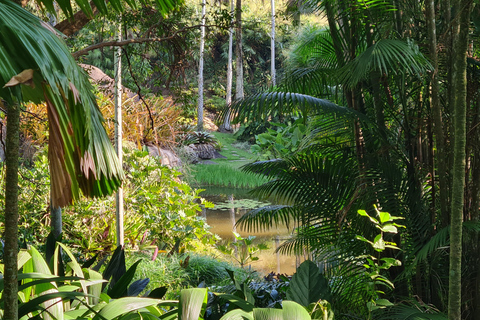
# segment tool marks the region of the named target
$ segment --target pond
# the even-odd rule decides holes
[[[200,195],[216,205],[214,209],[205,209],[202,213],[211,227],[211,231],[221,237],[224,244],[229,241],[233,241],[234,237],[233,232],[239,233],[242,237],[246,237],[250,235],[255,236],[254,244],[265,243],[269,249],[263,250],[256,254],[260,259],[251,263],[251,268],[264,275],[272,272],[291,275],[295,272],[296,266],[300,261],[299,257],[274,253],[279,244],[290,237],[291,231],[286,226],[274,227],[262,232],[247,232],[235,226],[235,224],[241,216],[252,209],[268,205],[269,203],[259,201],[249,194],[248,190],[222,187],[201,187],[205,190]]]

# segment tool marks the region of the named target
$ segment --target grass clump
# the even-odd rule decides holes
[[[268,182],[268,180],[261,176],[243,172],[236,168],[225,164],[220,164],[216,165],[196,165],[191,171],[194,181],[197,186],[219,186],[241,188],[253,188]]]
[[[150,281],[147,287],[147,292],[159,287],[167,287],[168,290],[165,299],[178,299],[181,289],[195,287],[204,282],[207,287],[221,288],[230,284],[231,282],[226,269],[234,270],[235,274],[244,275],[248,272],[225,261],[217,259],[211,256],[207,256],[189,253],[168,256],[165,254],[159,254],[154,262],[151,259],[151,253],[131,252],[126,255],[126,262],[127,268],[140,259],[143,259],[137,268],[134,280],[149,278]],[[185,260],[189,257],[187,262]]]

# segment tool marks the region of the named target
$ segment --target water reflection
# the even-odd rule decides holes
[[[250,210],[256,208],[269,204],[270,203],[261,202],[253,197],[244,189],[226,188],[208,188],[200,195],[216,205],[214,209],[205,209],[202,213],[206,218],[208,224],[212,227],[211,231],[217,234],[226,241],[236,241],[232,232],[238,232],[242,237],[246,237],[250,235],[257,236],[253,244],[266,243],[270,249],[263,250],[256,254],[260,259],[251,263],[252,268],[263,274],[267,274],[271,272],[293,274],[296,267],[296,260],[294,256],[283,255],[275,253],[276,248],[286,239],[290,237],[291,231],[285,226],[279,226],[257,232],[248,232],[236,226],[236,223],[240,217]]]

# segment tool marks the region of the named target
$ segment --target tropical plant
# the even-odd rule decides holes
[[[259,259],[255,254],[262,250],[268,249],[268,246],[262,243],[257,244],[253,244],[253,240],[257,237],[251,235],[246,237],[242,237],[239,233],[233,232],[235,238],[233,242],[229,242],[225,245],[218,245],[216,246],[219,251],[229,256],[235,260],[242,268]]]
[[[123,249],[118,248],[102,274],[93,269],[89,269],[86,265],[93,264],[94,260],[87,262],[83,267],[78,263],[73,254],[64,244],[51,242],[47,246],[47,260],[50,255],[49,263],[34,247],[20,252],[18,266],[20,270],[18,277],[21,282],[19,289],[19,297],[20,303],[18,309],[19,318],[36,317],[40,319],[69,319],[74,318],[95,319],[104,317],[114,319],[122,315],[151,306],[152,308],[160,303],[159,290],[153,290],[150,296],[155,298],[131,298],[142,292],[148,282],[143,280],[130,283],[140,260],[127,270],[125,266],[124,253]],[[4,280],[0,279],[0,287],[3,291]],[[64,263],[63,259],[69,259],[68,263]],[[3,307],[0,311],[3,317]],[[105,293],[102,287],[106,287]]]
[[[255,136],[256,144],[251,146],[252,153],[261,155],[265,159],[283,158],[298,151],[302,146],[302,142],[304,138],[308,133],[309,129],[304,125],[302,119],[298,119],[294,121],[285,123],[275,123],[271,122],[272,127],[267,129],[267,132],[259,134]]]
[[[186,145],[195,144],[208,144],[213,146],[216,147],[218,146],[218,141],[216,137],[212,134],[208,132],[202,131],[193,131],[195,132],[190,132],[185,135],[183,139],[182,144]]]
[[[375,211],[378,217],[378,218],[371,217],[365,210],[359,210],[358,214],[362,216],[368,217],[370,221],[374,224],[376,228],[380,230],[380,233],[371,241],[362,236],[357,235],[357,239],[369,244],[378,253],[378,257],[368,254],[362,257],[366,259],[364,266],[366,268],[366,272],[371,281],[370,289],[371,287],[373,300],[366,303],[369,311],[370,312],[393,305],[391,302],[384,298],[380,298],[385,292],[379,289],[379,285],[385,286],[389,290],[394,289],[394,284],[384,275],[380,273],[384,270],[388,270],[393,266],[400,266],[401,262],[395,258],[389,257],[380,257],[381,253],[388,249],[399,250],[395,242],[385,241],[384,233],[393,234],[397,234],[399,227],[405,227],[394,222],[396,220],[404,218],[400,217],[395,217],[386,212],[380,212],[375,206]],[[371,313],[368,317],[371,318]]]

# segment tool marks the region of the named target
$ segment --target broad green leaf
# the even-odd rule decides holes
[[[231,311],[230,311],[220,318],[220,320],[254,320],[254,318],[252,312],[247,312],[243,310],[239,309],[235,309]]]
[[[358,210],[358,213],[359,215],[368,217],[374,224],[378,225],[379,223],[379,221],[378,220],[374,218],[369,215],[368,214],[365,210]]]
[[[20,269],[31,257],[31,256],[28,252],[28,251],[22,249],[22,250],[19,251],[18,256],[18,269]],[[2,272],[3,274],[3,269]]]
[[[43,319],[63,319],[63,305],[60,301],[63,299],[74,299],[78,297],[83,297],[86,295],[81,292],[57,292],[47,292],[23,304],[20,304],[18,310],[19,318],[23,317],[29,313],[39,309],[39,306],[41,309],[45,309],[49,312],[43,314]],[[49,314],[51,314],[54,318],[50,317]]]
[[[385,225],[380,228],[383,232],[393,233],[397,233],[398,231],[397,227],[393,226],[395,225],[389,224],[387,225]]]
[[[105,307],[103,307],[100,311],[92,320],[105,320],[103,319],[111,320],[116,318],[128,312],[138,310],[150,306],[154,306],[158,304],[160,300],[148,298],[130,297],[126,297],[115,300],[111,300]]]
[[[183,289],[180,294],[179,305],[178,320],[197,320],[202,317],[205,310],[208,299],[208,293],[207,289],[203,288],[194,288],[190,289]]]
[[[330,291],[327,281],[316,264],[309,260],[306,260],[298,267],[290,282],[290,286],[287,292],[287,299],[294,301],[305,307],[306,307],[311,303],[316,302],[321,299],[329,300],[330,296]]]
[[[256,320],[281,320],[286,319],[288,318],[284,318],[282,309],[269,308],[255,308],[253,311],[253,318]],[[293,318],[291,319],[295,319],[297,318]],[[303,319],[299,319],[297,320],[301,320]]]
[[[80,265],[77,261],[76,258],[66,245],[60,242],[57,242],[57,246],[55,252],[54,257],[56,257],[60,256],[58,252],[59,252],[59,248],[61,247],[71,260],[68,264],[72,269],[74,274],[74,275],[78,276],[82,278],[85,278],[82,269]],[[88,292],[84,281],[82,280],[80,281],[83,291],[84,292]]]
[[[282,303],[283,319],[288,320],[286,319],[306,320],[310,320],[311,318],[309,314],[305,308],[297,303],[296,302],[284,300]]]
[[[387,212],[379,212],[380,222],[382,224],[386,223],[386,222],[390,221],[391,217],[389,213]]]
[[[101,282],[91,285],[88,286],[88,292],[91,297],[89,297],[89,303],[92,305],[96,305],[99,301],[101,292],[102,294],[102,286],[104,281],[105,281],[100,273],[90,269],[84,269],[84,275],[90,280],[101,280]]]
[[[386,247],[385,242],[381,234],[380,234],[376,236],[374,240],[373,247],[375,250],[380,252],[386,249],[384,248]]]
[[[375,301],[376,305],[381,306],[393,306],[394,304],[389,301],[390,300],[384,299],[379,299]]]

